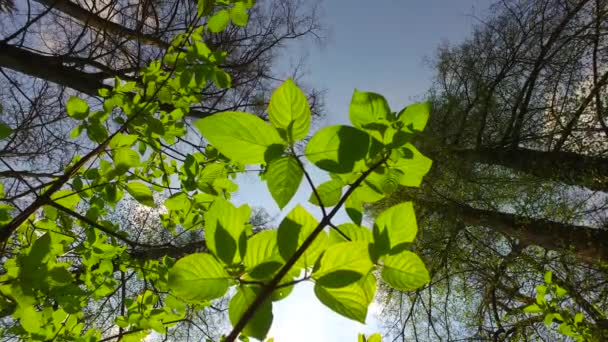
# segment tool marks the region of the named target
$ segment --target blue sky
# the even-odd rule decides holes
[[[323,47],[307,44],[292,47],[284,62],[295,61],[302,55],[307,56],[307,72],[303,80],[308,85],[326,90],[326,117],[316,125],[321,127],[331,124],[348,123],[348,106],[354,88],[364,91],[372,91],[384,95],[395,112],[409,103],[420,100],[430,86],[433,72],[431,67],[425,60],[432,57],[439,45],[444,42],[457,43],[466,38],[477,21],[476,17],[483,17],[492,1],[488,0],[421,0],[399,1],[395,0],[371,1],[367,0],[335,1],[326,0],[321,6],[323,21],[329,29],[328,40]],[[373,304],[368,315],[366,326],[339,316],[323,306],[314,296],[312,284],[303,283],[297,285],[290,297],[275,303],[273,326],[268,337],[275,337],[275,342],[326,341],[355,341],[359,331],[369,334],[379,331],[374,315],[379,308]],[[253,176],[244,176],[239,178],[240,189],[233,200],[238,203],[247,203],[264,208],[279,221],[295,204],[300,203],[314,215],[320,217],[319,209],[306,202],[311,192],[309,186],[303,183],[290,205],[281,213],[263,184]],[[322,172],[312,171],[313,180],[318,184],[328,178]],[[338,224],[347,220],[342,213],[333,223]]]

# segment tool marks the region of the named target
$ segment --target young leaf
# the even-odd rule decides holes
[[[272,325],[273,316],[272,311],[272,303],[270,300],[266,300],[255,312],[253,316],[248,322],[242,332],[244,335],[253,337],[263,341]],[[259,292],[259,288],[247,286],[240,286],[238,290],[230,302],[228,312],[230,320],[233,326],[236,325],[248,308],[256,298]]]
[[[51,197],[56,203],[65,207],[74,209],[73,208],[80,202],[81,198],[78,193],[70,190],[61,190],[54,193]]]
[[[370,130],[376,130],[376,125],[383,121],[389,121],[392,114],[387,102],[384,97],[378,94],[370,92],[361,92],[355,89],[352,98],[349,110],[349,115],[352,125],[358,128]],[[380,140],[382,140],[382,136],[380,136]]]
[[[417,289],[429,282],[430,278],[427,270],[421,259],[414,253],[407,251],[402,251],[401,253],[392,255],[385,256],[383,262],[383,269],[381,275],[383,280],[392,287],[398,290],[405,291],[409,291]]]
[[[190,210],[191,204],[190,200],[187,194],[183,192],[179,192],[169,197],[164,203],[165,207],[169,210],[176,211],[188,212]]]
[[[231,265],[241,260],[241,257],[245,255],[246,249],[246,244],[245,223],[249,218],[250,211],[247,212],[248,207],[236,208],[233,204],[218,196],[205,214],[205,225],[204,227],[207,246],[211,252],[227,265]]]
[[[130,147],[137,141],[138,137],[138,135],[132,134],[125,134],[119,133],[112,138],[109,144],[109,148],[115,149],[121,147]]]
[[[238,26],[246,26],[248,21],[248,14],[245,6],[244,3],[240,2],[236,2],[232,8],[231,7],[230,13],[232,20],[233,23]]]
[[[340,288],[351,284],[357,281],[369,273],[373,266],[368,249],[368,242],[353,241],[351,242],[342,242],[328,247],[322,256],[312,275],[316,282],[322,286],[328,288]]]
[[[330,243],[336,243],[348,241],[342,234],[346,235],[351,241],[359,241],[368,243],[372,243],[373,239],[372,232],[367,228],[351,223],[345,223],[338,226],[337,227],[341,234],[332,228],[329,234],[329,239]]]
[[[353,222],[358,225],[362,224],[363,212],[363,204],[358,195],[358,191],[353,191],[350,195],[345,202],[345,210],[347,214]]]
[[[67,112],[69,116],[77,120],[83,120],[88,116],[89,112],[89,107],[87,102],[77,97],[72,96],[69,99],[66,106]]]
[[[223,31],[229,23],[230,19],[230,14],[227,9],[222,9],[213,15],[207,22],[207,26],[211,32],[217,33]]]
[[[247,250],[243,262],[248,273],[253,279],[267,279],[273,274],[283,265],[283,261],[280,256],[277,244],[277,230],[267,230],[259,233],[250,238],[247,243]]]
[[[113,151],[113,160],[117,171],[122,174],[132,167],[136,167],[136,166],[140,165],[140,158],[138,153],[129,147],[122,147]]]
[[[169,286],[175,296],[179,297],[189,302],[195,303],[218,298],[224,295],[228,289],[230,277],[219,263],[215,259],[212,255],[205,253],[196,253],[187,256],[177,261],[169,271]]]
[[[282,141],[275,129],[274,129],[261,119],[252,114],[240,112],[223,112],[196,121],[195,125],[205,138],[225,156],[237,162],[245,164],[259,164],[265,162],[265,152],[273,145],[281,145]]]
[[[398,120],[402,122],[407,129],[411,131],[423,131],[430,115],[431,107],[430,103],[426,102],[424,103],[418,103],[412,104],[403,109],[398,115]]]
[[[336,125],[323,128],[316,133],[307,144],[305,153],[307,158],[318,167],[329,172],[340,173],[348,173],[353,171],[356,162],[365,158],[369,149],[370,141],[370,136],[365,132],[349,126]]]
[[[323,183],[317,187],[316,192],[319,196],[324,207],[329,207],[334,206],[338,203],[341,198],[342,193],[342,189],[344,185],[341,180],[337,179],[333,179]],[[320,206],[321,204],[318,200],[314,192],[309,196],[309,202],[315,205]]]
[[[539,313],[543,311],[537,304],[532,304],[527,306],[522,310],[526,313]]]
[[[280,254],[286,262],[303,243],[306,239],[314,230],[318,224],[314,217],[302,207],[298,205],[284,218],[279,227],[277,233],[277,241]],[[327,246],[327,236],[325,232],[321,232],[306,251],[297,261],[296,265],[302,267],[308,267],[313,265]]]
[[[413,145],[408,143],[403,146],[404,147],[396,152],[400,157],[396,160],[389,159],[388,164],[391,169],[399,172],[401,176],[397,178],[400,185],[412,187],[418,187],[421,185],[423,178],[428,172],[432,165],[432,160],[420,153]]]
[[[341,315],[365,324],[368,307],[374,296],[376,288],[376,280],[372,272],[371,272],[358,281],[347,286],[339,288],[328,288],[316,283],[314,289],[315,294],[322,303],[335,312]]]
[[[266,173],[267,185],[270,193],[280,209],[283,209],[295,194],[297,192],[303,176],[303,171],[298,163],[293,156],[286,156],[272,161],[268,166],[268,169]]]
[[[373,232],[375,244],[375,249],[378,256],[388,253],[400,245],[413,242],[417,232],[417,226],[415,214],[412,202],[404,202],[391,207],[382,212],[376,219],[374,226]]]
[[[305,95],[290,78],[273,92],[268,109],[270,122],[279,130],[283,130],[286,134],[287,141],[291,142],[302,139],[308,134],[311,118],[311,113],[308,102]]]
[[[155,207],[156,205],[154,201],[152,193],[149,187],[144,184],[140,182],[130,182],[126,187],[127,192],[136,200],[140,203],[147,206],[151,207]]]

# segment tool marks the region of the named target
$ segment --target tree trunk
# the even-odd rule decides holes
[[[588,156],[570,152],[546,152],[520,148],[515,150],[505,149],[454,150],[450,152],[456,156],[469,162],[474,162],[499,165],[549,180],[561,182],[565,184],[585,187],[591,190],[608,192],[608,159]]]
[[[451,202],[443,203],[414,199],[415,202],[436,212],[447,213],[462,221],[465,225],[483,227],[512,238],[518,239],[523,246],[535,245],[550,250],[572,253],[580,260],[586,263],[593,264],[599,261],[608,263],[608,230],[597,228],[567,224],[544,219],[530,218],[514,214],[473,208],[465,204],[460,204]]]

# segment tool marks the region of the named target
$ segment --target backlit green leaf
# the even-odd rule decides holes
[[[414,145],[408,143],[403,146],[403,148],[396,152],[399,157],[397,160],[391,159],[387,162],[390,168],[399,172],[401,175],[397,177],[399,184],[411,187],[418,187],[421,185],[423,178],[429,171],[432,165],[432,160],[422,154],[416,149]]]
[[[526,307],[522,310],[526,313],[539,313],[543,311],[537,304],[532,304]]]
[[[348,173],[353,171],[356,162],[365,158],[369,149],[370,137],[367,133],[353,127],[347,126],[337,125],[323,128],[316,133],[307,144],[305,153],[307,158],[318,167],[329,172],[340,173]]]
[[[126,187],[127,192],[136,200],[140,203],[147,206],[151,207],[155,207],[156,205],[153,198],[152,192],[149,187],[144,184],[140,182],[130,182]]]
[[[130,147],[137,141],[138,137],[138,135],[132,134],[125,134],[119,133],[114,136],[111,140],[109,144],[109,147],[113,149],[121,147]]]
[[[382,279],[389,285],[397,290],[406,291],[416,290],[429,282],[430,280],[429,274],[422,260],[415,254],[409,251],[402,251],[401,253],[392,255],[385,256],[383,260]]]
[[[282,265],[284,263],[280,256],[277,244],[277,230],[267,230],[259,233],[250,238],[247,243],[247,250],[243,262],[247,271],[252,278],[257,279],[267,279],[279,269]]]
[[[224,269],[215,259],[212,255],[205,253],[196,253],[187,256],[177,261],[169,271],[169,286],[174,295],[190,302],[200,302],[221,297],[226,293],[229,285],[229,276]]]
[[[307,135],[310,127],[311,113],[308,102],[305,95],[290,78],[275,90],[271,97],[268,109],[270,122],[278,129],[282,130],[286,133],[286,137],[289,142],[302,139]]]
[[[358,191],[354,191],[349,195],[344,204],[346,213],[355,224],[359,225],[362,223],[363,213],[363,204],[358,195]]]
[[[208,20],[207,25],[210,31],[215,33],[223,31],[229,23],[230,19],[230,14],[227,9],[222,9],[216,13]]]
[[[272,161],[268,166],[266,176],[268,189],[279,208],[283,209],[295,194],[297,192],[303,176],[303,171],[293,156],[286,156]]]
[[[413,242],[417,232],[417,224],[414,210],[412,202],[404,202],[391,207],[382,212],[376,219],[373,232],[376,252],[381,255],[394,251],[394,248],[398,248],[404,244]]]
[[[317,227],[318,223],[315,218],[302,207],[298,205],[285,217],[278,228],[277,237],[279,252],[286,262],[291,257],[313,231]],[[315,239],[310,246],[298,260],[295,264],[301,267],[308,267],[313,265],[327,246],[327,234],[322,231]]]
[[[315,195],[315,192],[311,193],[309,200],[310,203],[320,206],[321,204],[325,207],[329,207],[334,206],[338,203],[341,198],[342,194],[342,189],[344,185],[339,179],[333,179],[323,183],[317,187],[316,191],[317,195]],[[321,200],[320,204],[318,200],[317,194]]]
[[[376,290],[376,280],[372,272],[371,272],[358,281],[347,286],[339,288],[328,288],[316,283],[314,290],[315,294],[322,303],[335,312],[341,315],[365,324],[368,307],[372,301]]]
[[[404,126],[411,131],[423,131],[430,115],[431,107],[430,103],[426,102],[424,103],[418,103],[412,104],[403,109],[398,115],[398,120],[403,122]]]
[[[353,94],[349,110],[350,119],[353,125],[358,128],[372,130],[377,130],[377,126],[380,122],[389,120],[392,114],[387,102],[384,97],[378,94],[370,92],[362,92],[355,90]]]
[[[373,266],[368,249],[368,243],[359,241],[354,241],[350,242],[343,242],[329,246],[321,258],[313,273],[313,277],[317,283],[324,287],[331,288],[343,287],[351,284],[357,281],[367,274],[371,270]]]
[[[232,8],[231,7],[230,13],[233,23],[238,26],[246,26],[248,21],[248,14],[245,6],[244,3],[240,2],[236,2]]]
[[[213,145],[223,154],[233,160],[245,164],[257,164],[264,163],[265,159],[265,154],[270,146],[276,145],[280,146],[283,142],[275,129],[274,129],[261,119],[252,114],[240,112],[224,112],[201,119],[195,122],[195,125],[203,135]]]
[[[351,241],[357,241],[369,243],[373,243],[373,239],[372,232],[368,228],[362,227],[353,223],[345,223],[337,226],[341,233],[337,232],[336,229],[332,228],[329,235],[330,243],[336,243],[348,241],[342,234],[347,236]]]
[[[255,312],[252,317],[245,326],[242,332],[244,335],[253,337],[263,341],[272,325],[273,316],[272,311],[272,303],[270,300],[266,300]],[[236,325],[246,311],[256,298],[260,290],[256,287],[244,286],[240,286],[237,292],[230,301],[228,310],[229,318],[233,326]]]
[[[73,208],[80,202],[81,198],[78,193],[70,190],[61,190],[54,193],[51,197],[55,202],[65,207],[69,208]]]
[[[223,262],[228,265],[239,262],[246,251],[246,246],[245,223],[249,218],[250,211],[246,205],[236,208],[233,204],[218,196],[205,214],[205,233],[207,248]]]
[[[124,173],[129,169],[140,165],[140,158],[138,153],[129,147],[121,147],[113,151],[113,160],[116,168],[119,173]]]
[[[87,102],[77,97],[72,96],[69,99],[66,106],[67,112],[69,116],[77,120],[83,120],[88,116],[89,112],[89,107]]]

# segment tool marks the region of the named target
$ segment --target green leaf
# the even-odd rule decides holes
[[[382,338],[380,334],[376,333],[367,337],[367,342],[382,342]]]
[[[430,115],[431,107],[430,103],[427,102],[423,103],[418,103],[412,104],[403,109],[398,115],[398,120],[402,122],[406,128],[407,128],[411,131],[423,131],[427,123],[428,119]]]
[[[416,218],[412,202],[404,202],[391,207],[382,212],[376,219],[374,226],[373,232],[377,256],[383,255],[404,246],[404,244],[413,242],[417,233],[417,227]]]
[[[370,92],[361,92],[355,89],[352,98],[349,110],[349,116],[353,125],[358,128],[376,130],[375,127],[379,122],[388,121],[392,114],[387,102],[384,97],[378,94]],[[382,140],[382,136],[380,136],[380,140]]]
[[[315,218],[302,207],[298,204],[283,220],[278,228],[277,237],[279,252],[285,261],[289,260],[291,257],[313,231],[317,227],[318,223]],[[298,260],[295,265],[302,267],[308,267],[313,265],[327,246],[327,237],[326,233],[322,231],[315,239],[310,246]]]
[[[205,253],[196,253],[187,256],[177,261],[169,271],[169,286],[172,291],[172,294],[189,302],[195,303],[218,298],[224,295],[228,289],[230,277],[221,265],[215,259],[212,255]]]
[[[137,141],[138,137],[138,135],[132,134],[125,134],[119,133],[114,136],[111,140],[109,144],[110,148],[114,149],[122,147],[130,147]]]
[[[322,286],[328,288],[337,288],[349,285],[357,281],[370,272],[373,266],[368,250],[368,242],[353,241],[351,242],[342,242],[328,247],[321,258],[312,275],[316,282]]]
[[[13,131],[11,127],[2,122],[0,122],[0,140],[4,139],[10,136],[11,135]]]
[[[40,331],[42,323],[38,314],[33,306],[28,305],[24,307],[19,307],[15,315],[19,317],[21,325],[25,331],[32,333],[37,333]]]
[[[137,201],[142,204],[151,207],[156,207],[153,197],[152,193],[149,187],[144,184],[140,182],[130,182],[126,187],[127,192]]]
[[[190,200],[187,194],[183,192],[179,192],[169,197],[164,203],[165,207],[169,210],[176,211],[188,212],[190,210],[191,204]]]
[[[552,282],[552,273],[551,271],[547,271],[544,275],[544,280],[546,284],[551,284]]]
[[[396,160],[389,159],[388,164],[391,169],[399,171],[402,175],[398,178],[399,184],[405,186],[414,187],[418,187],[421,185],[423,178],[428,172],[432,165],[432,160],[420,153],[413,145],[408,143],[404,145],[404,147],[397,152],[400,157]]]
[[[254,314],[245,326],[242,332],[244,335],[253,337],[262,340],[265,338],[272,324],[273,317],[272,310],[272,303],[270,300],[266,300],[255,312]],[[258,287],[240,286],[237,292],[230,301],[228,310],[229,318],[233,326],[237,324],[251,304],[253,303],[260,291]]]
[[[207,248],[228,266],[240,261],[245,254],[246,250],[246,242],[245,222],[249,219],[250,211],[246,205],[236,208],[233,204],[218,196],[205,214],[205,226],[204,226]]]
[[[246,26],[249,18],[248,15],[246,7],[245,7],[244,3],[240,2],[236,2],[232,8],[231,7],[230,13],[233,23],[238,26]]]
[[[297,191],[301,182],[303,175],[303,171],[294,156],[286,156],[272,161],[268,166],[266,176],[268,189],[279,208],[283,209],[288,203]]]
[[[363,213],[363,203],[359,197],[356,190],[349,195],[344,204],[346,213],[355,224],[359,225],[362,223]]]
[[[197,15],[200,17],[209,13],[212,11],[214,6],[215,0],[198,0],[197,7]]]
[[[400,252],[402,253],[384,256],[383,265],[383,269],[381,275],[383,280],[393,288],[403,291],[409,291],[417,289],[428,283],[430,279],[427,269],[421,259],[414,253],[407,251]]]
[[[526,313],[538,313],[543,312],[542,308],[540,308],[537,304],[533,304],[528,306],[527,306],[522,310]]]
[[[372,301],[376,290],[376,280],[372,272],[371,272],[358,281],[345,287],[337,288],[328,288],[316,283],[314,289],[315,294],[322,303],[335,312],[341,315],[365,324],[368,307]]]
[[[318,167],[329,172],[340,173],[348,173],[353,171],[356,162],[365,158],[369,149],[370,141],[370,136],[365,132],[349,126],[336,125],[323,128],[316,133],[308,143],[305,152],[307,159]]]
[[[286,140],[289,142],[302,139],[307,135],[310,127],[311,113],[309,105],[305,95],[290,78],[275,90],[270,99],[270,103],[268,109],[270,122],[280,131],[283,130],[286,134]]]
[[[333,179],[323,183],[317,187],[316,191],[319,196],[324,207],[329,207],[334,206],[338,203],[341,198],[342,194],[342,189],[344,185],[342,181],[338,179]],[[314,192],[310,194],[309,202],[317,206],[321,206]]]
[[[345,223],[336,227],[343,233],[341,234],[332,228],[329,235],[330,243],[335,243],[347,241],[342,234],[346,235],[352,241],[359,241],[368,243],[372,243],[373,239],[372,232],[367,228],[351,223]]]
[[[257,164],[264,163],[266,151],[272,146],[281,145],[282,141],[275,129],[274,129],[261,119],[252,114],[240,112],[224,112],[201,119],[195,122],[195,125],[207,140],[219,150],[223,154],[227,157],[235,161],[245,164]]]
[[[253,279],[267,279],[271,276],[283,265],[283,261],[280,256],[277,244],[277,230],[267,230],[259,233],[250,238],[247,243],[247,248],[245,256],[243,260],[246,270]]]
[[[55,202],[65,207],[74,209],[73,208],[80,202],[81,198],[78,193],[71,190],[61,190],[54,193],[51,198]]]
[[[230,14],[227,10],[223,9],[213,15],[207,22],[207,26],[211,32],[217,33],[223,31],[229,23],[230,19]]]
[[[77,97],[71,96],[67,103],[67,112],[69,116],[77,120],[83,120],[88,116],[89,112],[89,107],[87,102]]]
[[[120,174],[124,173],[131,168],[135,167],[140,165],[140,158],[138,153],[129,147],[121,147],[113,151],[113,159],[116,169]]]

